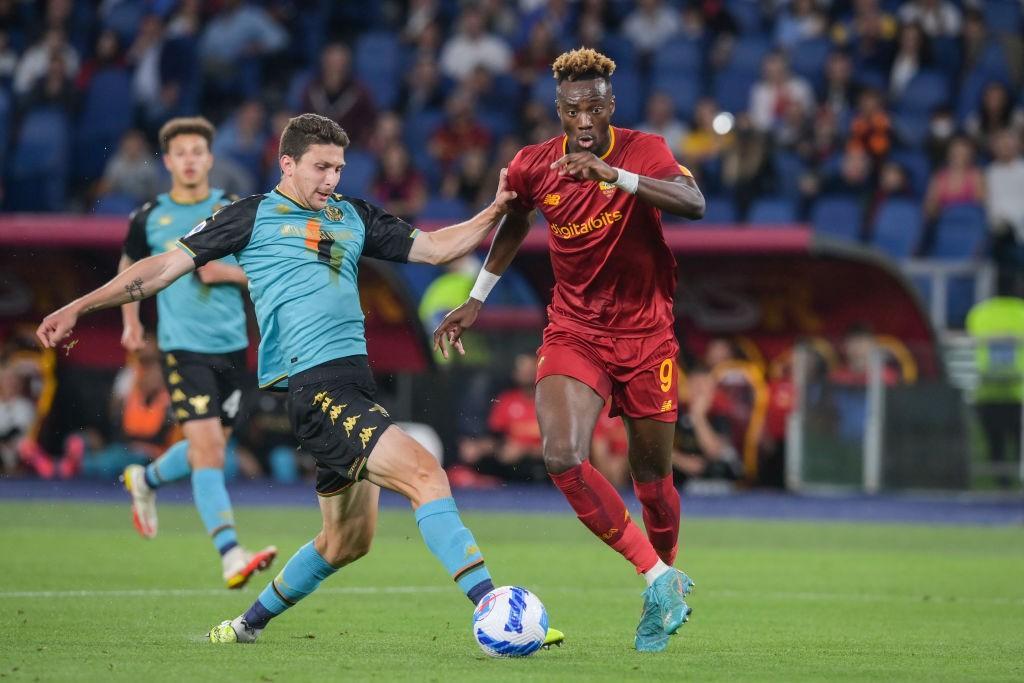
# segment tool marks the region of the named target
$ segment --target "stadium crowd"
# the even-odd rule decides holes
[[[549,64],[562,50],[581,45],[595,47],[616,60],[614,124],[658,133],[694,174],[708,199],[706,224],[781,225],[805,221],[823,233],[872,244],[896,258],[967,259],[989,255],[999,267],[1001,291],[1019,291],[1024,253],[1024,160],[1021,155],[1024,3],[1019,1],[881,0],[521,0],[517,1],[397,0],[363,3],[221,0],[49,0],[39,3],[0,0],[0,187],[4,210],[125,214],[169,185],[154,142],[157,129],[171,117],[202,114],[218,124],[212,185],[245,196],[277,184],[277,138],[290,115],[311,110],[339,121],[353,139],[340,189],[375,202],[407,220],[448,221],[466,216],[491,198],[499,169],[523,146],[559,135]],[[524,360],[517,360],[514,385],[479,423],[487,428],[463,431],[457,450],[474,475],[539,479],[537,424],[521,425],[533,408]],[[676,469],[685,476],[712,470],[735,478],[742,444],[729,420],[728,397],[706,391],[689,403],[690,442],[718,456],[687,462],[695,447],[680,445]],[[16,371],[9,369],[0,385],[12,424],[29,422],[12,397]],[[622,450],[622,435],[606,424],[594,453]],[[269,438],[267,453],[281,446],[271,418],[258,438]],[[125,379],[122,402],[139,389]],[[266,454],[255,458],[265,471],[273,469]],[[607,458],[610,479],[622,460]]]

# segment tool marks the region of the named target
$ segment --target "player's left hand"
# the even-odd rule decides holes
[[[70,335],[77,321],[78,315],[72,308],[66,306],[45,317],[37,329],[37,337],[44,348],[55,348],[58,343]]]
[[[499,180],[493,204],[501,213],[506,213],[511,209],[510,204],[518,196],[515,191],[508,189],[507,178],[507,167],[500,170],[499,175]]]
[[[617,179],[618,172],[591,152],[587,151],[567,154],[551,164],[550,169],[558,171],[559,175],[568,175],[579,180],[602,181],[611,183]]]

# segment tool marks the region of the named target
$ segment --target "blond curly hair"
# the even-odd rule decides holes
[[[614,73],[616,66],[614,61],[600,52],[590,48],[579,48],[562,54],[556,58],[552,65],[553,76],[557,82],[581,80],[598,77],[607,79]]]

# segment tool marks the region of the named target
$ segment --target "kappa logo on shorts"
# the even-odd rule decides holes
[[[359,435],[359,437],[364,449],[366,447],[374,432],[378,428],[376,425],[372,427],[367,427],[362,429]]]
[[[172,371],[168,376],[168,381],[171,385],[175,385],[179,384],[182,380],[180,374],[176,371]]]
[[[179,402],[183,401],[187,398],[184,392],[179,388],[175,389],[171,396],[172,402]]]
[[[342,412],[346,408],[348,404],[337,404],[329,410],[329,416],[333,425],[334,425]]]
[[[176,419],[181,420],[188,418],[189,414],[187,410],[183,408],[178,408],[175,412]]]
[[[383,415],[384,417],[389,418],[389,413],[380,405],[375,403],[373,407],[370,408],[370,412],[377,412]]]
[[[345,428],[347,437],[351,436],[352,431],[361,415],[362,414],[348,417],[343,422],[343,427]]]
[[[197,415],[202,415],[208,413],[208,405],[210,401],[210,395],[198,395],[189,398],[188,401]]]
[[[174,367],[178,364],[175,356],[171,353],[167,353],[165,357],[166,364],[170,367]]]

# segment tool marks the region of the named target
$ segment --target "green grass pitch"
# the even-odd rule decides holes
[[[326,582],[320,591],[276,620],[253,646],[214,646],[203,639],[208,626],[244,611],[272,574],[260,575],[241,593],[220,588],[219,564],[191,506],[163,506],[159,538],[144,542],[132,530],[126,506],[45,502],[0,503],[0,681],[326,681],[330,680],[441,681],[682,681],[908,680],[935,681],[1024,681],[1024,531],[1010,528],[697,520],[684,520],[680,566],[695,578],[694,614],[662,655],[640,655],[631,649],[643,584],[622,559],[593,539],[571,515],[469,513],[464,516],[484,550],[497,582],[524,584],[543,598],[554,625],[568,633],[566,646],[522,660],[489,660],[470,638],[471,607],[422,544],[410,513],[384,510],[372,553]],[[251,547],[275,542],[283,553],[275,570],[318,529],[318,511],[311,508],[242,508],[237,511],[241,540]]]

